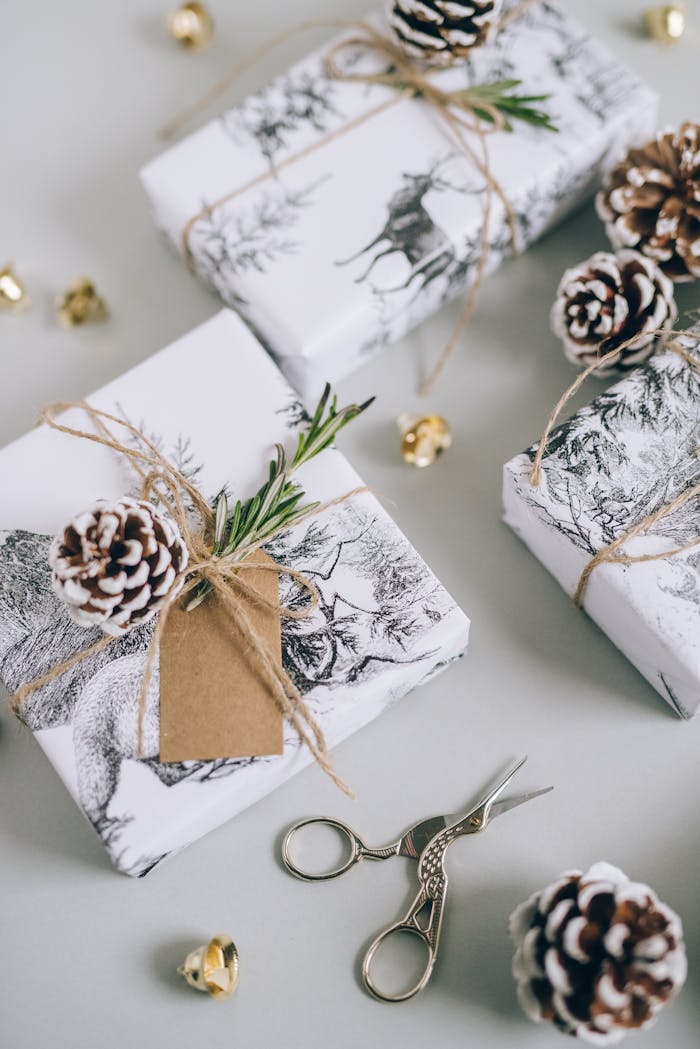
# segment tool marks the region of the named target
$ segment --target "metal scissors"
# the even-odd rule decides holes
[[[502,800],[499,796],[528,759],[524,758],[508,770],[474,807],[463,813],[428,818],[415,824],[398,840],[382,848],[370,848],[349,826],[334,818],[319,817],[302,820],[289,828],[282,842],[282,859],[289,873],[305,881],[324,881],[340,876],[363,859],[380,860],[399,855],[418,860],[419,891],[403,917],[380,932],[367,949],[362,966],[362,979],[367,990],[378,999],[392,1002],[410,999],[424,988],[431,977],[437,957],[448,884],[445,861],[448,848],[459,837],[484,831],[493,818],[554,788],[548,787]],[[372,964],[379,947],[396,933],[408,933],[418,937],[427,949],[427,959],[424,971],[415,984],[401,993],[391,994],[378,987],[372,976]],[[292,841],[299,832],[313,824],[331,827],[347,840],[349,851],[347,858],[336,867],[319,873],[313,873],[303,869],[293,860],[291,853]]]

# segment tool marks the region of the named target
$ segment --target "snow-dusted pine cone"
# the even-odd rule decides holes
[[[634,367],[653,352],[655,339],[653,332],[671,328],[677,316],[673,284],[652,260],[633,250],[624,249],[614,253],[598,252],[584,262],[566,271],[560,282],[550,318],[552,331],[562,339],[565,356],[574,364],[586,367],[617,346],[638,335],[633,344],[623,349],[598,374],[606,374]]]
[[[620,870],[606,863],[597,863],[585,874],[571,871],[518,907],[510,918],[510,932],[516,946],[513,968],[520,1002],[527,1015],[535,1021],[550,1021],[560,1029],[596,1046],[616,1045],[627,1033],[653,1025],[661,1008],[678,994],[686,978],[687,962],[680,918],[645,885],[631,882]]]
[[[183,584],[183,573],[188,561],[188,553],[176,524],[150,503],[125,497],[113,502],[100,502],[93,508],[75,517],[52,542],[49,555],[55,593],[66,605],[73,620],[84,627],[99,625],[107,635],[118,636],[149,619],[162,607],[165,597]]]
[[[624,159],[612,169],[596,199],[598,213],[605,222],[607,233],[614,247],[634,247],[657,261],[666,274],[674,281],[687,281],[700,277],[700,124],[685,121],[677,130],[664,133],[642,147],[630,149]]]
[[[486,39],[499,14],[502,0],[421,0],[389,0],[388,20],[395,37],[407,54],[433,65],[446,65],[458,59],[466,57],[471,49],[482,44]]]

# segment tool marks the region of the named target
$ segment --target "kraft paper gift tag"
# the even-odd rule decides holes
[[[230,615],[213,594],[191,613],[178,604],[170,611],[160,649],[160,761],[169,762],[281,754],[283,750],[283,716],[259,670],[259,657],[255,649],[246,643]],[[281,636],[279,611],[241,595],[252,627],[275,662],[281,665]],[[245,569],[245,582],[273,606],[278,604],[278,575],[276,571]],[[256,562],[272,560],[261,552],[256,557]]]

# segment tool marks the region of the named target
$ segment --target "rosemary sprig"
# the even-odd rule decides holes
[[[493,114],[487,109],[480,109],[478,101],[486,102],[495,107],[504,117],[504,130],[513,131],[512,120],[517,120],[558,133],[558,128],[552,122],[546,111],[533,104],[548,101],[549,95],[523,95],[515,93],[515,89],[521,87],[522,81],[517,79],[506,79],[489,84],[472,86],[456,93],[469,103],[475,114],[481,119],[489,123],[494,123]]]
[[[215,501],[215,520],[212,553],[213,557],[228,557],[245,547],[261,543],[281,529],[290,527],[302,517],[319,506],[319,502],[305,503],[303,490],[293,478],[297,469],[331,445],[339,431],[364,411],[373,402],[374,397],[359,405],[353,404],[338,410],[336,396],[331,397],[331,387],[327,384],[313,416],[306,428],[300,432],[295,453],[290,463],[282,445],[275,444],[275,458],[269,462],[269,478],[253,496],[244,501],[236,500],[232,510],[225,491],[220,492]],[[193,610],[204,600],[213,587],[204,580],[187,606],[187,611]]]

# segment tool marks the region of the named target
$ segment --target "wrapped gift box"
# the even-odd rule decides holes
[[[535,447],[505,465],[503,493],[505,520],[568,593],[574,594],[582,572],[596,552],[700,481],[700,371],[669,350],[655,356],[553,430],[543,462],[543,484],[534,488],[529,479]],[[584,609],[681,717],[692,717],[700,704],[700,550],[699,546],[667,558],[629,565],[598,564],[591,574],[584,595]],[[700,536],[700,499],[693,499],[623,546],[625,555],[638,556],[674,550]]]
[[[282,620],[283,662],[332,745],[350,735],[464,651],[469,622],[372,495],[363,492],[274,539],[266,550],[285,564],[303,571],[319,588],[321,602],[308,620]],[[127,874],[142,875],[168,856],[262,797],[313,760],[288,727],[282,756],[161,764],[158,759],[158,708],[149,703],[142,755],[136,745],[138,696],[154,621],[150,621],[28,697],[21,712],[74,797],[103,840],[114,863]],[[273,363],[235,313],[224,312],[88,398],[90,403],[135,422],[208,497],[227,485],[236,496],[249,496],[265,478],[274,441],[291,450],[304,410]],[[47,556],[50,536],[98,498],[114,498],[138,490],[137,479],[119,457],[103,447],[42,427],[0,451],[0,488],[3,494],[0,540],[0,677],[9,692],[90,645],[101,633],[76,626],[52,592]],[[325,502],[355,489],[362,482],[341,454],[332,447],[304,466],[298,476],[310,499]],[[74,425],[91,428],[84,413],[72,409],[68,417]],[[290,580],[280,577],[280,600],[289,599]],[[191,372],[212,381],[191,383]]]
[[[324,47],[263,90],[174,146],[143,169],[141,175],[156,221],[204,280],[251,324],[296,389],[306,397],[317,394],[325,381],[337,379],[465,290],[473,278],[483,220],[484,181],[426,103],[395,95],[390,88],[329,80],[324,72]],[[435,74],[442,87],[453,88],[511,78],[522,79],[524,93],[551,95],[545,107],[560,130],[557,134],[516,122],[513,132],[489,136],[491,166],[516,215],[521,249],[592,194],[605,163],[633,142],[647,139],[656,126],[656,96],[600,43],[551,3],[542,3],[509,26],[461,67]],[[491,216],[488,269],[493,269],[511,246],[503,205],[495,198]],[[351,69],[362,69],[369,56],[356,53]]]

